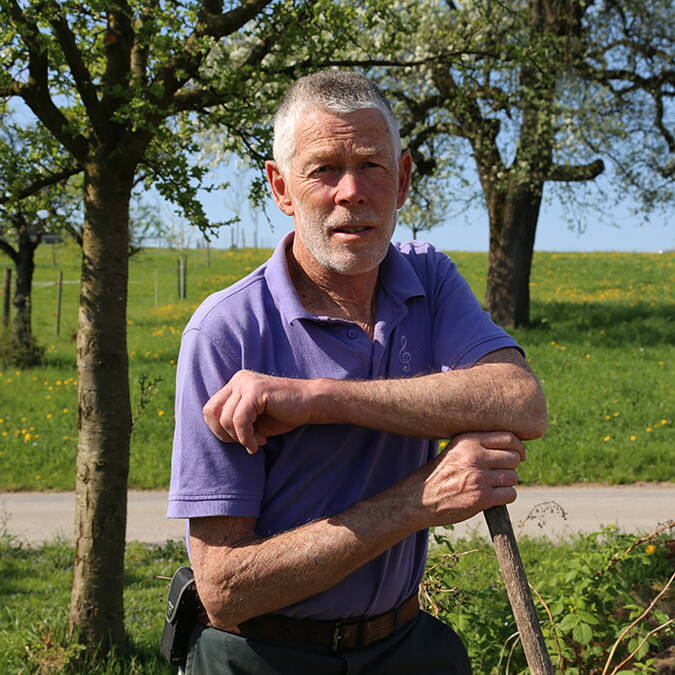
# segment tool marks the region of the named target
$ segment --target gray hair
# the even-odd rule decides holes
[[[305,76],[297,80],[286,94],[274,118],[274,132],[273,155],[278,167],[283,170],[288,167],[295,152],[295,128],[301,113],[309,108],[317,107],[337,115],[343,115],[362,109],[377,109],[382,113],[390,131],[396,155],[400,155],[401,147],[399,128],[389,104],[381,91],[373,82],[363,75],[355,72],[339,70],[326,70]]]

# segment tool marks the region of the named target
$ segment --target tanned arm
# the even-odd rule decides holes
[[[469,368],[405,379],[365,381],[348,381],[328,379],[296,379],[275,377],[241,370],[204,406],[204,418],[214,434],[224,441],[242,443],[251,454],[265,443],[268,436],[285,433],[303,424],[345,423],[411,436],[430,438],[448,438],[465,431],[507,430],[526,441],[542,436],[546,428],[546,404],[540,384],[517,349],[507,348],[493,352]]]
[[[350,573],[412,533],[427,527],[462,521],[491,506],[510,503],[516,499],[517,466],[525,454],[522,442],[510,432],[465,433],[456,437],[445,452],[391,488],[369,499],[355,504],[341,514],[315,521],[267,539],[259,538],[255,532],[255,519],[227,517],[194,518],[190,523],[192,560],[200,596],[214,627],[226,629],[259,614],[277,610],[316,594],[334,585]]]

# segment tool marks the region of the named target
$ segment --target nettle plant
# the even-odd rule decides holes
[[[619,533],[613,526],[563,543],[553,543],[545,539],[524,539],[519,544],[539,614],[543,632],[555,671],[567,675],[616,675],[639,672],[657,672],[657,655],[673,640],[673,583],[674,542],[668,536],[675,524],[671,521],[642,538]],[[509,603],[490,544],[477,538],[453,542],[447,535],[433,534],[435,541],[422,590],[425,608],[454,627],[465,641],[476,672],[512,674],[528,672]]]

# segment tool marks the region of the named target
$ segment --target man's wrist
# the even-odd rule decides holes
[[[303,380],[301,384],[305,396],[307,396],[310,402],[310,424],[326,424],[339,422],[339,403],[335,391],[336,387],[340,381],[328,378],[315,378],[308,380]]]

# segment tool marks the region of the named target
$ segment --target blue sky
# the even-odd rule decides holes
[[[609,205],[603,210],[585,210],[581,215],[585,228],[583,232],[575,231],[565,219],[563,206],[554,199],[545,204],[540,215],[534,250],[549,251],[627,251],[656,252],[675,249],[675,207],[668,213],[658,212],[645,219],[634,214],[635,204],[627,202],[617,206]],[[476,208],[459,217],[449,217],[446,224],[423,233],[419,236],[446,250],[488,251],[488,235],[487,216],[480,208]],[[261,246],[273,247],[292,227],[292,220],[278,211],[273,202],[269,200],[268,213],[272,222],[273,230],[262,215],[258,219],[258,241]],[[208,215],[214,221],[223,220],[232,216],[232,196],[216,192],[204,195],[203,201]],[[241,227],[245,232],[246,245],[252,245],[254,226],[249,215],[248,204],[240,209]],[[226,247],[230,245],[231,235],[229,228],[224,228],[223,235],[212,245]],[[399,226],[394,235],[394,240],[406,240],[411,238],[410,230]]]

